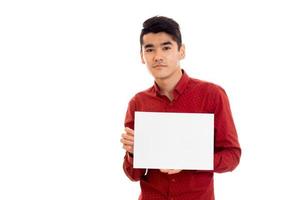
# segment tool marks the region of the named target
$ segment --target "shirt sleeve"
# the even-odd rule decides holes
[[[146,169],[137,169],[133,168],[133,157],[127,152],[125,153],[123,164],[123,169],[126,175],[130,180],[135,181],[139,181],[144,174],[146,173]],[[125,119],[125,124],[124,122],[125,127],[130,127],[128,128],[134,129],[134,120],[135,104],[134,97],[129,103]]]
[[[241,154],[241,150],[239,142],[230,107],[228,98],[225,91],[219,86],[215,96],[215,107],[214,112],[215,120],[214,118],[215,124],[214,130],[215,132],[214,157],[214,172],[220,173],[234,170],[239,163]]]

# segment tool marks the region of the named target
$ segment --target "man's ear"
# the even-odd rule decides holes
[[[179,53],[180,59],[184,59],[185,57],[185,46],[186,45],[182,44],[179,50]]]
[[[145,62],[142,50],[140,52],[141,60],[142,64],[145,64]]]

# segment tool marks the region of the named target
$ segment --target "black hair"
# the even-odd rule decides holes
[[[161,16],[155,16],[146,20],[143,24],[143,28],[140,35],[140,45],[142,50],[143,40],[143,36],[146,34],[151,33],[155,33],[164,32],[170,35],[175,42],[176,40],[176,42],[178,46],[178,50],[179,50],[182,44],[182,40],[181,36],[180,27],[178,23],[172,19],[167,17]]]

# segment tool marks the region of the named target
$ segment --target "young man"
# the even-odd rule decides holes
[[[127,176],[134,181],[140,181],[141,191],[139,200],[165,200],[169,199],[178,200],[214,200],[213,172],[221,173],[231,171],[238,165],[241,155],[241,151],[227,96],[224,90],[219,86],[214,84],[189,77],[185,71],[180,68],[180,60],[185,57],[185,48],[181,40],[181,35],[179,25],[172,19],[160,16],[156,16],[149,19],[144,22],[140,37],[142,63],[146,65],[149,71],[154,78],[155,82],[153,86],[146,90],[138,93],[133,97],[129,103],[125,121],[125,130],[122,136],[121,141],[126,152],[124,159],[123,168]],[[214,171],[189,170],[159,169],[133,169],[134,127],[134,111],[165,112],[200,113],[213,113],[215,118],[214,127]]]

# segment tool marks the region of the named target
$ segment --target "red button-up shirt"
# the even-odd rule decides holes
[[[139,199],[144,200],[214,200],[213,172],[223,172],[232,171],[238,164],[240,159],[241,151],[227,96],[225,92],[220,86],[207,82],[191,78],[183,71],[183,75],[177,84],[173,92],[174,99],[171,101],[165,96],[160,95],[160,88],[155,84],[150,88],[135,95],[129,103],[125,121],[125,126],[134,129],[134,117],[135,111],[164,112],[201,113],[214,113],[214,171],[188,170],[184,170],[177,174],[169,175],[165,173],[161,173],[158,169],[133,169],[133,159],[127,152],[124,158],[123,168],[127,176],[134,181],[140,181],[141,191]]]

